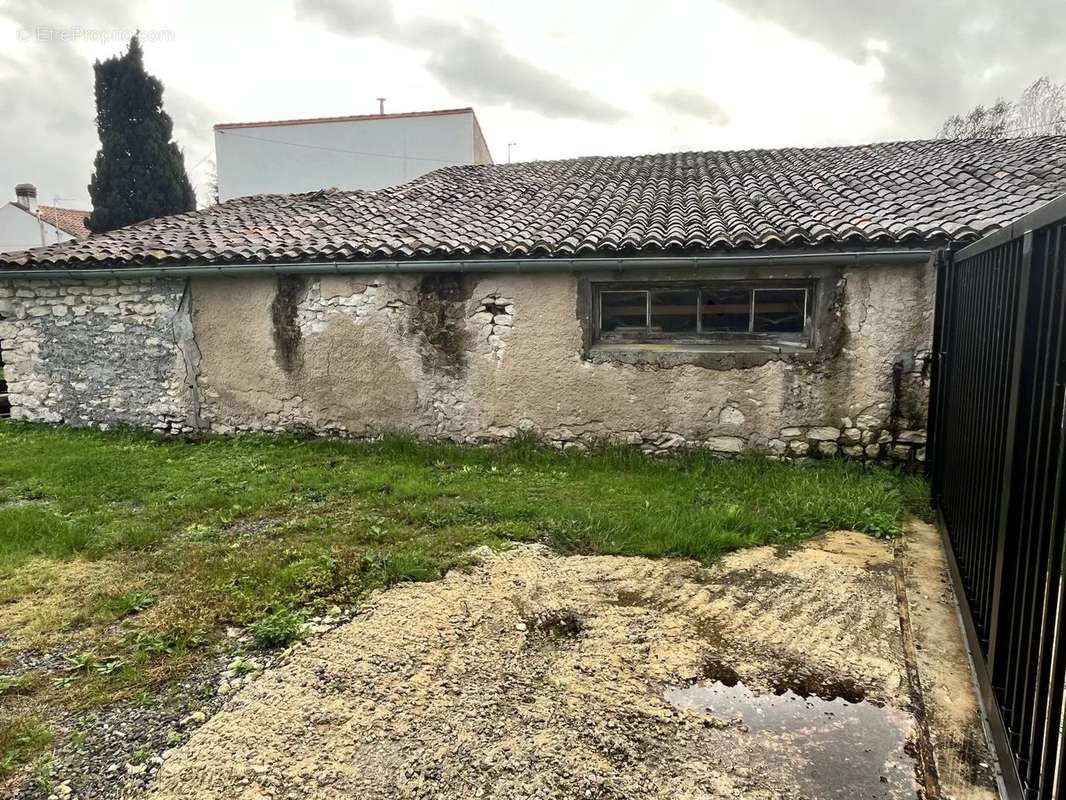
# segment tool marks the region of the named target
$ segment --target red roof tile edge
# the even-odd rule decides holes
[[[374,114],[328,117],[230,123],[218,123],[213,126],[215,130],[224,129],[297,125],[377,120],[396,119],[474,113],[474,109],[470,107],[463,108],[381,114]]]

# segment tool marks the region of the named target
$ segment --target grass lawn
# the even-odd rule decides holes
[[[920,505],[925,485],[918,479],[835,461],[794,464],[764,460],[723,461],[698,453],[654,460],[630,450],[608,448],[590,455],[564,455],[525,438],[503,448],[474,448],[393,438],[371,444],[247,436],[192,442],[159,439],[131,432],[101,433],[5,423],[0,432],[0,777],[47,749],[53,713],[129,700],[147,702],[223,646],[227,625],[248,628],[257,646],[279,646],[291,640],[304,616],[338,605],[353,607],[370,591],[402,580],[430,580],[469,562],[471,547],[541,541],[562,552],[686,556],[707,561],[738,547],[789,543],[832,529],[849,528],[884,537],[897,533],[909,504]],[[25,669],[26,654],[52,654],[47,666]]]

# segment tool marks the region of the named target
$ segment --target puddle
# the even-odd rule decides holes
[[[789,689],[777,694],[758,695],[738,680],[729,685],[721,681],[666,688],[663,698],[676,707],[689,709],[721,719],[738,719],[751,733],[768,735],[780,740],[785,747],[776,746],[767,750],[788,760],[782,765],[792,773],[802,790],[813,798],[865,798],[881,800],[911,800],[919,797],[914,784],[915,762],[907,753],[907,742],[912,722],[904,712],[866,702],[849,702],[843,698],[823,699],[815,694],[804,697]]]

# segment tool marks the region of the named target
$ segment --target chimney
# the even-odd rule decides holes
[[[26,208],[32,213],[36,215],[38,211],[37,190],[33,184],[23,183],[15,186],[16,202]]]
[[[378,97],[377,100],[379,104],[379,115],[384,115],[385,112],[384,107],[386,98],[382,97]]]

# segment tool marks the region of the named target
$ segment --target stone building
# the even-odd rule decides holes
[[[504,439],[527,428],[568,449],[610,438],[654,452],[695,445],[718,452],[922,460],[938,250],[995,230],[1066,190],[1066,136],[995,141],[930,141],[819,149],[693,153],[445,168],[402,186],[381,190],[254,196],[73,242],[6,256],[0,263],[0,338],[14,418],[77,425],[134,425],[169,433],[303,430],[343,436],[371,436],[392,430],[473,442]]]

